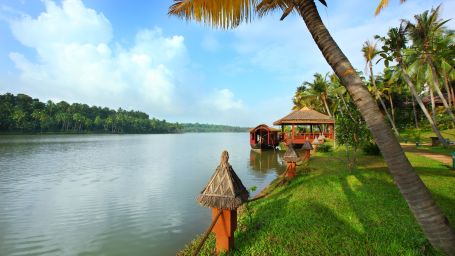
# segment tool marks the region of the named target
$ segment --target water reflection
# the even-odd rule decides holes
[[[261,173],[268,173],[272,171],[279,175],[285,170],[285,166],[282,159],[284,153],[279,151],[270,150],[264,151],[259,152],[254,150],[250,150],[250,168],[255,171]]]
[[[211,211],[197,204],[195,199],[210,178],[219,162],[220,153],[224,150],[229,150],[230,162],[246,188],[257,187],[256,194],[286,169],[281,161],[282,153],[273,151],[258,153],[249,150],[249,133],[233,134],[222,134],[117,135],[52,135],[0,136],[0,255],[129,255],[173,255],[198,234],[203,233],[210,223]]]

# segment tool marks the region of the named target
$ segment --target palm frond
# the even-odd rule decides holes
[[[381,0],[379,4],[376,9],[375,14],[376,15],[378,15],[384,8],[388,6],[389,2],[389,0]],[[403,3],[407,0],[400,0],[400,3]]]
[[[256,7],[258,3],[258,0],[227,0],[223,1],[219,0],[216,1],[212,0],[174,0],[174,4],[171,5],[168,12],[169,15],[173,15],[188,20],[195,20],[195,21],[207,24],[213,27],[227,29],[236,27],[243,22],[250,22],[254,16],[256,11]]]

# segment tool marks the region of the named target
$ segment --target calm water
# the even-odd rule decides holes
[[[250,151],[247,133],[220,134],[133,135],[60,135],[0,136],[0,255],[173,255],[197,234],[204,232],[210,223],[210,210],[197,205],[195,199],[205,185],[218,164],[222,150],[227,149],[230,154],[230,163],[247,188],[255,186],[260,190],[284,170],[279,155],[273,152],[257,153]]]

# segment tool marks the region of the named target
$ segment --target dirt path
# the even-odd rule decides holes
[[[422,149],[417,149],[415,145],[407,144],[401,144],[402,147],[405,152],[411,152],[421,156],[425,156],[426,157],[440,162],[451,167],[452,167],[452,158],[449,156],[432,152]]]

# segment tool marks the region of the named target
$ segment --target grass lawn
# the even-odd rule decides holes
[[[346,169],[342,151],[341,152],[318,153],[311,159],[309,172],[300,168],[298,177],[287,184],[277,187],[268,197],[252,202],[240,215],[238,228],[235,235],[235,248],[232,255],[438,255],[427,241],[388,172],[381,157],[377,156],[363,156],[359,158],[358,168],[352,172]],[[455,227],[455,172],[435,161],[409,153],[408,156],[451,224]],[[212,255],[215,247],[214,236],[211,236],[204,246],[201,255]],[[190,256],[200,237],[194,240],[180,254]],[[211,223],[207,219],[207,226]]]
[[[407,130],[400,131],[401,142],[402,141],[406,138],[408,139],[408,142],[413,143],[415,142],[415,132],[416,131],[407,129]],[[436,135],[431,129],[429,130],[421,131],[420,134],[420,141],[423,143],[431,143],[431,138],[429,137],[436,137]],[[442,136],[446,139],[448,139],[451,141],[455,141],[455,129],[448,129],[446,130],[442,130],[441,132]]]
[[[451,152],[455,152],[455,145],[450,145],[449,147],[445,148],[441,146],[428,146],[431,142],[431,137],[436,137],[436,135],[430,130],[426,131],[422,131],[420,134],[421,136],[420,140],[421,144],[428,144],[426,145],[420,145],[419,148],[430,151],[435,153],[448,155],[451,156]],[[405,130],[401,132],[400,131],[401,142],[404,142],[407,137],[407,143],[415,143],[415,138],[414,140],[413,134],[414,134],[412,130]],[[442,134],[444,138],[449,140],[453,142],[455,142],[455,129],[447,129],[449,130],[445,130],[441,131]]]

